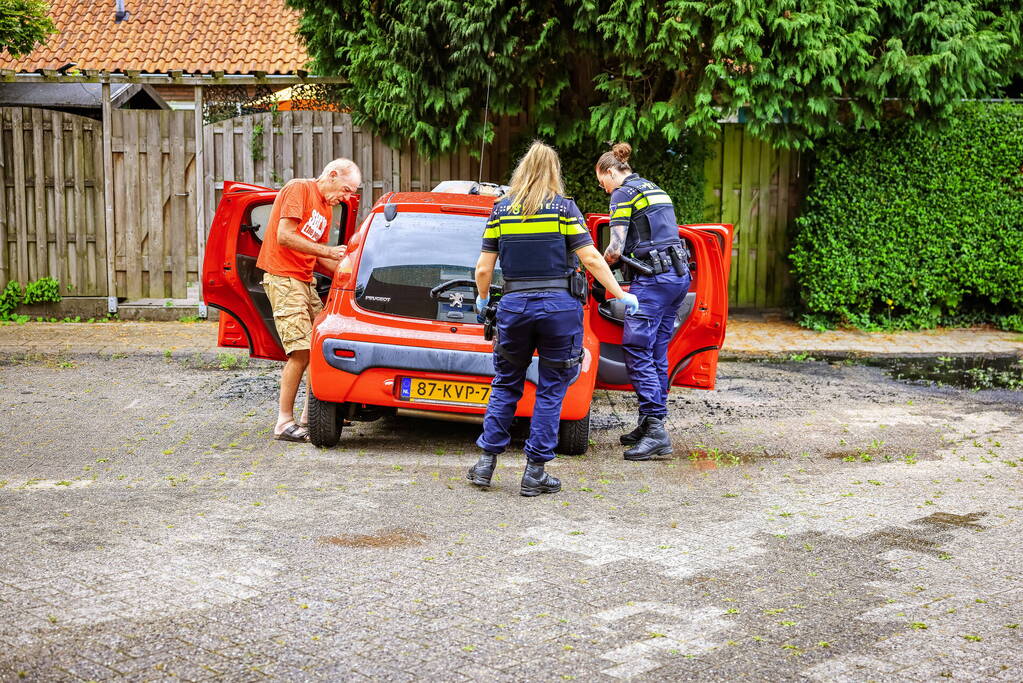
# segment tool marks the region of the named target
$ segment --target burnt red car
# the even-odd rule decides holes
[[[361,224],[356,226],[357,196],[337,207],[331,244],[348,244],[348,253],[335,273],[316,272],[317,288],[325,302],[324,312],[315,320],[310,365],[310,437],[316,446],[335,446],[341,435],[344,420],[372,420],[388,414],[478,422],[485,411],[493,375],[492,343],[485,340],[474,309],[473,271],[494,198],[481,193],[478,183],[445,184],[457,191],[388,193],[378,200]],[[226,183],[210,232],[203,271],[205,302],[220,310],[219,344],[224,346],[249,347],[252,357],[285,360],[255,262],[275,190],[244,183]],[[692,285],[678,316],[676,330],[668,352],[671,382],[674,386],[713,389],[718,355],[724,338],[728,311],[727,289],[733,226],[725,224],[679,225],[679,233],[691,253]],[[594,389],[631,390],[621,346],[623,325],[620,308],[605,300],[604,290],[591,279],[591,292],[584,306],[584,360],[564,400],[558,453],[579,455],[588,449],[590,408]],[[532,413],[538,360],[534,357],[517,415],[527,419]],[[599,250],[608,243],[608,215],[589,214],[586,221]],[[494,282],[501,282],[498,262]]]

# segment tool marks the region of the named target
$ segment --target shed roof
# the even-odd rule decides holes
[[[217,70],[232,73],[262,71],[273,74],[290,73],[303,68],[309,57],[297,32],[299,14],[285,6],[284,0],[126,0],[127,19],[116,22],[114,0],[81,2],[77,0],[51,0],[51,15],[59,32],[30,54],[17,59],[0,52],[0,69],[23,71],[59,68],[73,61],[81,69],[157,72],[176,70],[205,73]]]
[[[98,83],[0,83],[0,105],[5,106],[92,109],[102,109],[102,85]],[[111,106],[116,109],[129,103],[134,108],[166,109],[170,108],[151,86],[140,84],[119,83],[111,85]]]

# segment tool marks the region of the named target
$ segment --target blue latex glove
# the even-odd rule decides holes
[[[631,293],[625,292],[621,299],[625,306],[627,314],[636,314],[640,309],[640,305],[637,297]]]
[[[483,323],[483,312],[489,301],[489,296],[487,297],[477,296],[475,302],[477,318],[478,322]]]

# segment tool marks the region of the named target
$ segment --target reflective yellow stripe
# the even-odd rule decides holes
[[[587,230],[577,223],[567,224],[562,226],[562,234],[569,235],[567,236],[582,234],[586,234]]]
[[[532,234],[555,233],[560,232],[560,225],[555,221],[547,221],[543,222],[502,224],[499,229],[501,235],[522,234]]]
[[[499,226],[495,226],[486,228],[482,238],[487,239],[498,238],[500,234],[500,230]]]
[[[611,219],[627,218],[631,216],[632,210],[631,206],[627,207],[623,207],[619,205],[611,216]]]

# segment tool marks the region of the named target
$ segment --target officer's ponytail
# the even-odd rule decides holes
[[[551,147],[539,141],[534,141],[513,172],[508,193],[513,203],[523,215],[536,214],[541,205],[552,200],[558,195],[564,195],[564,189],[560,162],[557,152]]]
[[[630,158],[632,150],[631,145],[625,142],[620,142],[613,145],[611,150],[602,154],[597,163],[597,173],[605,173],[612,169],[626,173],[631,173],[632,169],[628,162]]]

